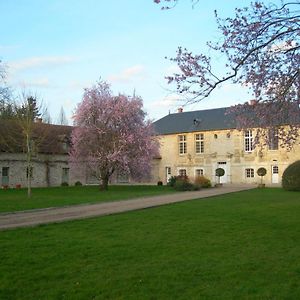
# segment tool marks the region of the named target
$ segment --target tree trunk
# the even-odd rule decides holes
[[[32,174],[31,157],[31,150],[30,139],[28,135],[26,136],[27,156],[27,197],[30,198],[31,198],[31,178]]]
[[[50,164],[48,160],[45,161],[46,169],[46,175],[45,173],[46,177],[46,182],[48,188],[50,185],[50,168],[49,164]]]
[[[104,191],[108,190],[108,186],[109,178],[108,176],[105,176],[101,178],[102,181],[100,185],[100,190],[102,191]]]

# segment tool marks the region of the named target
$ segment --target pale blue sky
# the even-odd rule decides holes
[[[11,0],[0,0],[0,57],[8,66],[8,83],[18,94],[23,89],[34,92],[48,105],[52,119],[56,119],[62,105],[70,119],[76,106],[80,102],[84,88],[89,87],[101,77],[111,83],[114,93],[123,92],[131,94],[134,90],[143,98],[145,109],[151,119],[157,119],[171,112],[176,112],[180,104],[177,95],[170,92],[174,87],[167,85],[164,75],[171,74],[176,66],[164,57],[174,57],[178,46],[184,46],[194,51],[205,51],[206,40],[216,40],[218,36],[214,15],[214,9],[218,9],[220,15],[226,17],[234,13],[234,7],[248,5],[251,1],[226,1],[222,0],[200,1],[194,10],[189,0],[181,0],[175,9],[163,11],[151,0]],[[190,110],[220,107],[247,101],[252,98],[243,87],[226,84],[208,99],[196,105],[185,107],[184,110]],[[222,61],[222,57],[215,57],[216,61]]]

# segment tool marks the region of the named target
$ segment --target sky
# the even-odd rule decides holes
[[[170,113],[174,113],[184,104],[172,85],[168,85],[165,76],[170,75],[176,70],[176,65],[166,58],[175,57],[177,46],[183,46],[196,53],[207,52],[206,41],[217,41],[220,36],[214,17],[215,8],[221,17],[233,16],[235,7],[247,6],[250,2],[245,0],[226,1],[222,0],[200,1],[194,8],[189,0],[181,0],[172,10],[163,10],[151,0],[4,0],[0,0],[0,60],[6,65],[7,75],[7,83],[17,96],[23,92],[34,93],[48,107],[53,123],[57,120],[62,106],[71,125],[76,106],[82,99],[84,88],[92,87],[99,79],[107,81],[114,93],[136,94],[142,97],[149,119],[156,120]],[[198,103],[184,107],[184,111],[224,107],[248,101],[253,98],[245,87],[226,83],[208,98]],[[223,58],[216,54],[214,60],[221,73]]]

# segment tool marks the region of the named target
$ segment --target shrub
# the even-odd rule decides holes
[[[297,161],[291,164],[287,167],[283,173],[282,182],[282,186],[285,190],[296,191],[300,191],[300,160]]]
[[[77,186],[82,186],[82,183],[80,181],[76,181],[74,185]]]
[[[68,186],[70,185],[66,182],[62,182],[61,185],[62,186]]]
[[[197,189],[189,180],[188,176],[176,176],[175,184],[174,185],[174,189],[178,191],[189,191]]]
[[[194,183],[202,188],[207,188],[211,187],[211,183],[209,179],[204,176],[197,176],[195,179]]]
[[[215,173],[218,178],[218,183],[220,183],[220,177],[224,176],[225,172],[226,171],[222,168],[217,168],[215,171]]]
[[[177,176],[171,176],[168,181],[167,184],[169,186],[174,187],[174,186],[176,182]]]
[[[157,184],[158,186],[162,186],[163,184],[163,182],[162,181],[158,181]]]
[[[261,186],[263,183],[263,175],[264,177],[267,173],[267,171],[264,167],[260,167],[257,171],[257,173],[261,178]]]
[[[185,180],[177,179],[174,186],[174,189],[178,191],[189,191],[194,190],[194,185],[187,180]]]
[[[267,171],[264,167],[260,167],[257,171],[257,174],[262,177],[263,176],[265,176],[267,172]]]
[[[216,172],[216,176],[220,177],[224,176],[225,172],[226,171],[222,168],[217,168],[215,172]]]

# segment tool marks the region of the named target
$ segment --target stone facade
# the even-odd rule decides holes
[[[65,182],[72,185],[77,181],[79,181],[85,184],[86,180],[85,174],[75,174],[71,172],[68,163],[68,154],[39,154],[32,158],[32,168],[31,177],[33,187],[58,186]],[[28,175],[26,163],[26,154],[20,153],[0,153],[0,182],[1,186],[6,186],[13,187],[20,185],[23,187],[27,185],[27,175]]]
[[[158,170],[156,180],[161,181],[166,184],[170,176],[185,174],[192,180],[198,175],[203,175],[212,181],[212,183],[216,183],[218,179],[215,175],[215,171],[219,166],[225,170],[225,175],[220,178],[222,183],[244,183],[255,184],[260,183],[261,178],[257,174],[257,169],[263,167],[267,170],[267,174],[263,177],[263,182],[268,185],[273,184],[280,185],[283,172],[288,165],[295,161],[300,159],[300,146],[298,141],[292,150],[288,152],[284,149],[279,147],[277,150],[271,150],[266,147],[260,151],[257,149],[246,149],[245,132],[234,129],[224,129],[222,130],[203,130],[188,132],[178,132],[158,135],[160,142],[160,154],[161,158],[157,163],[156,169]]]

